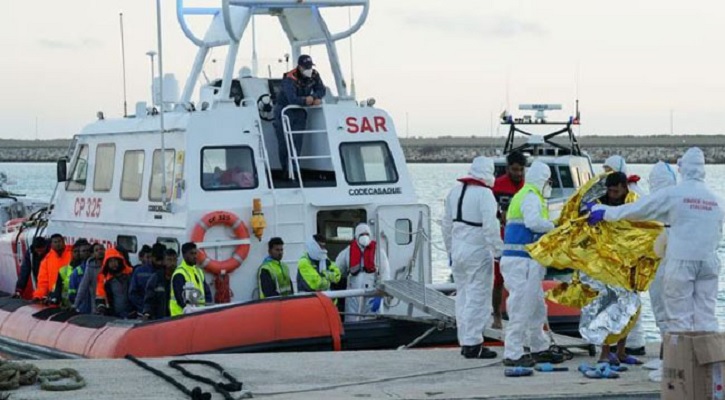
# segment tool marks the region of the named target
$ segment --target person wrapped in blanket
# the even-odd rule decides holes
[[[638,293],[647,290],[655,275],[660,260],[654,251],[654,243],[663,230],[663,225],[656,222],[634,222],[622,221],[589,226],[586,216],[595,204],[619,205],[635,201],[638,196],[627,188],[627,176],[620,172],[612,172],[596,177],[586,184],[565,204],[555,229],[527,248],[532,257],[542,264],[553,268],[574,270],[571,282],[563,283],[547,293],[547,300],[581,309],[580,333],[584,339],[593,344],[603,346],[599,361],[615,365],[624,364],[641,364],[639,360],[625,353],[626,337],[638,319],[641,305]],[[616,354],[610,353],[610,346],[617,344]]]

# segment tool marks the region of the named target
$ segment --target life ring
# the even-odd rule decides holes
[[[5,231],[6,233],[10,233],[16,231],[21,224],[25,221],[26,221],[26,218],[17,218],[7,221],[4,225]]]
[[[236,239],[249,240],[250,237],[246,226],[242,220],[235,214],[227,211],[213,211],[204,215],[195,226],[191,235],[191,241],[196,243],[203,242],[206,233],[209,228],[218,225],[222,225],[230,227],[233,231]],[[250,249],[250,243],[240,243],[235,249],[232,257],[222,261],[209,258],[204,249],[199,249],[196,263],[208,272],[219,275],[223,271],[230,273],[239,267],[248,256]]]

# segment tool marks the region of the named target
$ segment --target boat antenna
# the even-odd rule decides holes
[[[123,13],[119,13],[120,23],[121,48],[122,56],[122,64],[123,86],[123,99],[124,117],[128,117],[127,110],[127,93],[126,72],[125,49],[124,30],[123,17]]]
[[[350,64],[351,86],[351,96],[354,100],[356,96],[356,91],[354,73],[354,64],[353,41],[353,35],[349,35],[349,42]],[[351,10],[352,9],[348,8],[348,19],[349,29],[352,26],[351,21]]]
[[[157,36],[158,57],[159,71],[159,90],[160,96],[159,103],[159,116],[160,126],[161,146],[162,184],[161,193],[163,208],[166,212],[167,208],[166,177],[166,162],[165,158],[166,154],[165,143],[164,106],[163,73],[162,31],[161,26],[161,0],[156,0]]]
[[[252,76],[257,77],[258,75],[258,63],[256,43],[256,32],[255,15],[252,15],[251,19],[252,25]]]

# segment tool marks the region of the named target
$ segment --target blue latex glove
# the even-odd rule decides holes
[[[588,218],[588,221],[589,225],[595,225],[604,220],[605,210],[596,210],[591,212]]]
[[[598,204],[598,202],[596,201],[592,201],[585,203],[586,210],[591,213],[594,206]]]

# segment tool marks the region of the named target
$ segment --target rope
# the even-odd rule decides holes
[[[84,379],[75,369],[67,368],[56,370],[41,370],[38,376],[42,390],[53,391],[69,391],[81,389],[87,385]]]
[[[29,386],[39,382],[41,390],[54,391],[66,391],[77,390],[85,387],[86,383],[83,377],[74,369],[66,368],[58,370],[40,370],[37,366],[27,363],[5,362],[0,361],[0,390],[13,390],[17,389],[21,386]]]
[[[222,274],[217,275],[214,280],[215,294],[214,298],[215,304],[223,304],[230,303],[233,293],[230,287],[229,275],[225,273],[220,273]]]
[[[179,382],[174,378],[166,374],[162,371],[152,367],[144,362],[129,354],[124,357],[144,369],[166,381],[178,389],[192,400],[211,400],[211,393],[205,392],[204,393],[200,387],[195,387],[191,390]]]
[[[228,392],[241,392],[244,385],[217,363],[205,360],[172,360],[167,364],[171,367],[179,371],[185,376],[191,379],[213,386],[215,390],[223,396],[225,400],[237,400]],[[125,358],[166,381],[194,400],[211,400],[212,394],[208,392],[203,392],[201,388],[197,386],[190,390],[174,378],[131,355],[126,355]],[[228,380],[228,383],[220,382],[216,382],[209,378],[192,373],[181,366],[182,364],[201,365],[210,367],[218,371],[224,379]],[[245,391],[239,398],[250,398],[251,394]]]
[[[214,362],[205,360],[172,360],[167,364],[171,367],[179,371],[185,376],[191,379],[213,386],[217,392],[223,396],[225,400],[237,400],[228,392],[238,392],[242,391],[243,384],[240,382],[220,365]],[[218,371],[224,379],[229,381],[228,383],[220,382],[216,382],[209,378],[195,374],[182,367],[183,364],[196,365],[202,365],[210,367]]]
[[[255,392],[254,396],[272,396],[294,394],[323,391],[335,390],[342,388],[389,382],[398,380],[411,379],[436,375],[440,375],[448,373],[462,372],[486,368],[499,364],[502,361],[498,360],[483,364],[478,366],[439,370],[413,374],[389,377],[358,382],[346,383],[335,385],[325,386],[321,386],[298,390],[275,392]]]

